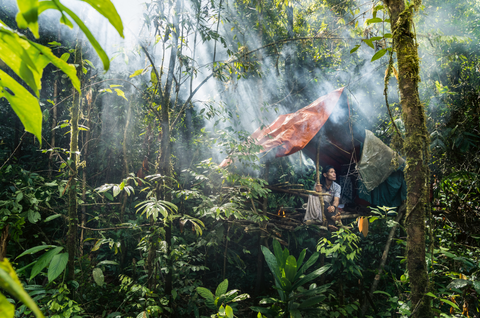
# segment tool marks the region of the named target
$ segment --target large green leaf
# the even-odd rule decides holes
[[[62,5],[60,5],[61,9],[67,13],[75,22],[86,36],[93,47],[101,59],[104,66],[105,71],[109,71],[108,70],[110,66],[110,61],[106,53],[93,35],[80,18],[72,11],[68,8]]]
[[[50,262],[54,256],[58,254],[62,249],[63,251],[63,247],[57,247],[47,252],[39,258],[33,267],[31,272],[30,279],[31,280],[32,279],[42,271]]]
[[[293,282],[296,274],[297,272],[297,263],[295,257],[291,255],[290,254],[287,258],[285,268],[285,275],[287,279],[291,282]]]
[[[92,274],[95,282],[98,286],[102,287],[104,283],[104,276],[103,271],[99,268],[94,268]]]
[[[296,281],[304,272],[316,262],[319,256],[319,254],[320,253],[316,252],[311,255],[311,256],[305,263],[303,266],[301,266],[296,275],[294,280]]]
[[[0,28],[0,59],[6,64],[29,86],[38,97],[41,86],[41,77],[43,68],[39,68],[27,50],[29,46],[28,43],[17,34],[4,28]]]
[[[61,253],[63,254],[58,254],[54,256],[50,264],[48,271],[48,281],[51,282],[57,278],[65,269],[68,262],[68,253]]]
[[[9,302],[5,296],[1,293],[0,294],[0,318],[13,318],[15,313],[15,309],[14,305]]]
[[[298,258],[297,262],[297,266],[298,268],[302,266],[304,258],[305,258],[306,253],[306,249],[303,249]]]
[[[71,17],[86,36],[93,47],[101,59],[104,66],[105,71],[109,70],[110,61],[106,53],[91,32],[79,17],[71,10],[62,4],[57,0],[50,1],[41,1],[40,6],[39,12],[42,13],[47,10],[54,9],[59,10],[62,14],[61,22],[71,27],[74,27],[69,20],[65,16],[64,18],[64,13]],[[95,0],[91,2],[96,2]],[[103,1],[99,0],[97,1]]]
[[[14,297],[21,301],[29,308],[30,308],[37,318],[42,318],[44,317],[42,313],[36,304],[27,293],[23,288],[13,268],[7,258],[4,258],[2,262],[0,262],[0,287],[9,293]]]
[[[197,287],[196,290],[199,295],[206,299],[210,299],[210,300],[214,301],[214,296],[211,292],[211,291],[203,287]]]
[[[121,19],[115,7],[110,0],[81,0],[91,5],[95,10],[108,19],[111,24],[118,32],[122,38],[124,38],[123,29],[123,24]]]
[[[261,246],[262,252],[263,253],[268,266],[273,275],[277,282],[280,282],[282,275],[280,274],[279,267],[277,262],[277,258],[273,255],[267,247],[263,246]]]
[[[278,266],[281,267],[284,262],[283,257],[283,252],[279,243],[277,240],[273,240],[272,244],[275,257],[276,257]]]
[[[295,289],[300,286],[316,278],[321,275],[325,272],[330,268],[330,265],[326,265],[322,267],[305,276],[295,283],[292,287],[292,289]]]
[[[17,0],[17,3],[19,11],[16,17],[17,24],[19,28],[24,29],[29,28],[35,37],[39,38],[38,14],[39,0]]]
[[[463,279],[454,279],[447,287],[447,289],[455,288],[456,289],[460,289],[472,283],[470,281]]]
[[[78,79],[74,65],[69,64],[60,58],[59,58],[53,54],[50,48],[41,45],[31,41],[29,41],[30,45],[35,49],[35,53],[33,53],[35,60],[43,62],[45,66],[51,63],[57,67],[69,77],[75,89],[80,93],[80,80]]]
[[[233,310],[230,306],[226,305],[225,310],[225,314],[228,318],[232,318],[234,317]]]
[[[318,296],[312,297],[302,302],[299,307],[301,309],[305,309],[311,307],[312,307],[320,302],[326,298],[326,296],[322,295]]]
[[[29,254],[33,254],[45,249],[54,248],[58,246],[52,245],[40,245],[35,247],[34,247],[27,250],[20,254],[17,258],[19,258],[25,255]]]
[[[220,283],[217,288],[215,294],[216,297],[219,297],[227,292],[228,286],[228,279],[226,279]]]

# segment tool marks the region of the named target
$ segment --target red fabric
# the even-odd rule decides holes
[[[344,89],[343,87],[319,98],[309,105],[293,113],[281,115],[271,124],[263,129],[257,129],[251,136],[252,139],[256,140],[255,144],[263,146],[263,153],[278,146],[276,157],[281,157],[290,155],[304,148],[319,131],[333,112]],[[226,167],[231,163],[231,159],[227,158],[219,166]]]

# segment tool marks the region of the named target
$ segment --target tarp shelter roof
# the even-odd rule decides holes
[[[344,88],[339,88],[319,98],[307,106],[293,113],[282,115],[265,128],[256,130],[251,136],[255,143],[263,147],[263,152],[276,151],[275,157],[287,156],[303,150],[306,155],[315,160],[316,156],[316,150],[320,145],[320,165],[333,165],[338,170],[343,166],[355,162],[359,159],[360,142],[358,139],[363,140],[362,132],[356,133],[352,128],[349,121],[350,108]],[[228,158],[219,165],[225,167],[232,161]],[[359,135],[357,139],[355,135]]]

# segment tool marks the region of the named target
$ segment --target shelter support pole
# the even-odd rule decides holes
[[[381,275],[385,266],[391,243],[397,227],[406,209],[406,205],[405,203],[399,208],[397,216],[395,220],[396,224],[392,227],[387,240],[378,270],[368,295],[365,295],[362,304],[360,317],[364,317],[365,314],[368,308],[369,303],[366,299],[371,300],[373,296],[373,294],[376,290],[380,281]]]
[[[321,138],[319,137],[317,141],[316,158],[316,183],[320,184],[320,163],[319,165],[320,157],[320,152]],[[322,217],[323,221],[323,226],[327,228],[327,232],[328,230],[328,223],[324,209],[324,202],[323,197],[320,197],[320,201]],[[325,264],[325,255],[322,253],[320,256],[320,265],[322,268]],[[322,286],[324,283],[325,277],[324,273],[320,278]]]

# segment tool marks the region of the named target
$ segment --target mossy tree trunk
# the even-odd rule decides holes
[[[69,228],[67,236],[67,251],[69,255],[67,268],[68,270],[67,280],[74,280],[75,276],[75,269],[76,239],[78,223],[78,218],[77,209],[78,205],[77,198],[77,181],[78,171],[77,166],[78,154],[78,139],[79,131],[78,126],[81,95],[73,89],[73,102],[70,111],[71,120],[70,118],[71,131],[70,134],[71,138],[70,142],[69,169],[69,178],[67,186],[68,200],[68,212]],[[75,65],[77,65],[77,76],[81,79],[82,71],[82,48],[80,42],[77,42],[75,50]]]
[[[407,162],[405,173],[408,191],[407,198],[407,213],[406,217],[407,239],[407,266],[410,282],[413,317],[431,317],[430,306],[428,299],[424,299],[424,295],[428,292],[428,278],[425,257],[425,226],[426,198],[427,190],[426,181],[428,173],[427,159],[428,136],[427,132],[425,110],[419,99],[418,84],[420,80],[419,73],[419,60],[415,32],[413,22],[413,12],[421,5],[421,0],[414,1],[414,5],[406,7],[404,0],[383,0],[389,10],[395,51],[397,56],[399,78],[398,79],[403,119],[405,126],[404,152],[406,156]]]

